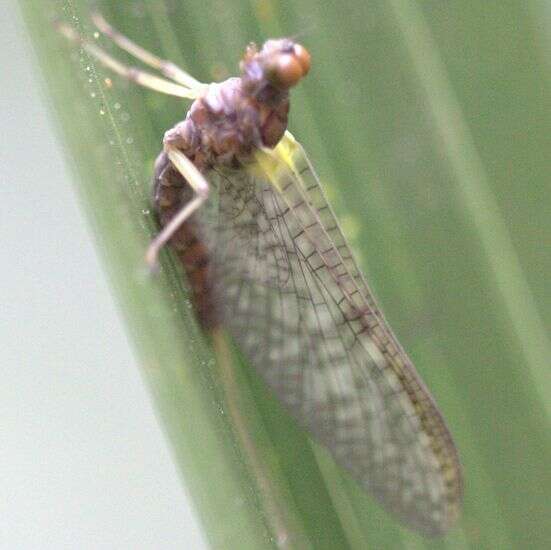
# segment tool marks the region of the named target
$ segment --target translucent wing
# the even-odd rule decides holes
[[[215,251],[215,279],[226,326],[250,361],[294,417],[333,454],[335,460],[380,501],[382,505],[407,524],[431,536],[445,531],[458,515],[462,491],[460,467],[453,441],[433,400],[383,318],[324,197],[319,182],[301,146],[288,133],[274,151],[259,152],[254,171],[212,172],[209,176],[219,186],[218,201],[214,213],[218,218]]]

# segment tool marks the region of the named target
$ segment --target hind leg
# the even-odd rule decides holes
[[[161,231],[150,244],[146,253],[146,261],[151,269],[156,269],[158,262],[158,256],[160,251],[192,214],[201,207],[208,197],[210,187],[207,180],[188,157],[178,149],[170,145],[165,145],[165,152],[171,164],[189,185],[193,191],[193,198],[184,205],[163,227]]]

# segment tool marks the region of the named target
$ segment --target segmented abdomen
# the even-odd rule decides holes
[[[201,224],[196,216],[192,215],[177,231],[171,239],[170,244],[181,262],[186,273],[192,293],[192,302],[201,326],[206,330],[210,330],[220,324],[219,309],[216,302],[212,277],[212,263],[209,250],[202,236]],[[154,192],[153,201],[160,225],[164,227],[181,208],[193,198],[193,190],[185,179],[171,164],[166,153],[162,152],[158,157],[155,164],[154,179]]]

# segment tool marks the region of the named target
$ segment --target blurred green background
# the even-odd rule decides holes
[[[290,129],[308,151],[389,321],[438,401],[459,447],[465,472],[465,508],[460,524],[442,541],[426,541],[396,525],[325,461],[292,426],[245,368],[239,374],[252,393],[251,408],[259,439],[273,458],[274,479],[280,484],[294,521],[314,548],[546,548],[551,540],[550,407],[551,246],[550,151],[551,119],[551,4],[545,1],[488,3],[460,1],[373,0],[369,2],[154,0],[147,2],[98,2],[105,17],[144,47],[186,67],[198,80],[209,81],[234,74],[245,44],[275,36],[298,35],[313,55],[312,72],[292,95]],[[142,252],[155,228],[149,212],[149,186],[153,162],[160,149],[163,132],[185,116],[187,103],[133,87],[100,67],[57,35],[50,24],[54,17],[70,22],[84,35],[115,51],[104,39],[94,37],[86,1],[39,2],[20,1],[75,167],[76,180],[109,272],[180,465],[211,544],[220,548],[275,548],[269,525],[220,409],[218,388],[211,352],[194,325],[186,292],[169,257],[158,280],[150,281],[141,267]]]

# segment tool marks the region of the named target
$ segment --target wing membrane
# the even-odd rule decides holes
[[[288,133],[275,151],[259,152],[254,172],[212,172],[219,188],[215,248],[215,274],[226,325],[254,367],[298,421],[332,453],[337,462],[343,466],[387,508],[406,523],[432,536],[445,531],[458,514],[461,497],[461,476],[457,454],[450,435],[433,400],[383,318],[343,236],[302,147]]]

